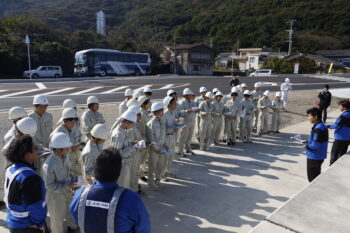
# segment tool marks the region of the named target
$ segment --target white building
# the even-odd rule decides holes
[[[96,26],[97,24],[96,30],[97,28],[97,33],[101,34],[102,35],[106,35],[106,17],[105,13],[101,10],[99,11],[98,11],[96,15],[97,15],[97,22]]]

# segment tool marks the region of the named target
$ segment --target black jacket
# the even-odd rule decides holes
[[[239,85],[239,79],[237,78],[235,79],[231,79],[230,84],[231,88],[233,86],[235,86]]]
[[[327,92],[323,91],[319,93],[318,97],[320,100],[320,106],[329,106],[331,104],[331,100],[332,96],[330,92],[329,91]]]

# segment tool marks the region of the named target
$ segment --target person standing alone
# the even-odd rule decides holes
[[[331,103],[332,96],[330,92],[329,91],[329,86],[327,83],[324,87],[323,91],[318,94],[319,102],[319,107],[321,111],[322,116],[323,114],[323,122],[325,123],[327,119],[327,110]],[[322,117],[321,118],[322,120]]]

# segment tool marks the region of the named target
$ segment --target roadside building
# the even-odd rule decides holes
[[[165,46],[165,49],[161,52],[160,56],[164,64],[171,64],[170,71],[174,73],[174,60],[176,60],[176,74],[197,75],[213,75],[213,54],[212,49],[208,46],[202,43],[198,43],[196,44],[179,44],[175,46],[176,57],[174,53],[174,46]]]
[[[316,52],[317,54],[325,57],[335,62],[341,63],[347,67],[350,68],[350,49],[343,49],[339,50],[319,50]]]

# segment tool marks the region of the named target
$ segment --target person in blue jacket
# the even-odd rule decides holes
[[[40,176],[36,173],[33,163],[39,159],[38,147],[33,142],[32,138],[28,135],[24,135],[13,140],[5,154],[6,158],[14,164],[8,168],[7,167],[6,173],[4,190],[5,194],[4,198],[7,208],[7,217],[6,222],[11,233],[38,233],[47,232],[46,224],[47,208],[45,197],[46,192],[44,182]]]
[[[150,233],[150,222],[148,213],[139,195],[132,191],[117,185],[117,183],[120,173],[122,164],[122,160],[118,151],[113,149],[104,149],[97,158],[94,172],[95,182],[92,186],[85,186],[76,191],[70,206],[70,210],[75,221],[79,226],[81,233],[109,233],[113,232],[124,233]]]
[[[334,129],[335,129],[334,136],[335,141],[334,139],[333,145],[331,151],[331,156],[330,165],[331,165],[347,152],[350,142],[350,101],[345,99],[339,101],[339,109],[342,113],[339,117],[334,124],[326,126],[329,128]]]
[[[328,142],[329,137],[328,134],[328,129],[321,119],[323,114],[319,108],[313,107],[315,108],[308,109],[306,113],[307,113],[308,119],[313,125],[310,136],[308,140],[302,142],[306,149],[307,161],[307,173],[309,182],[312,182],[321,172],[321,167],[324,160],[327,156]]]

